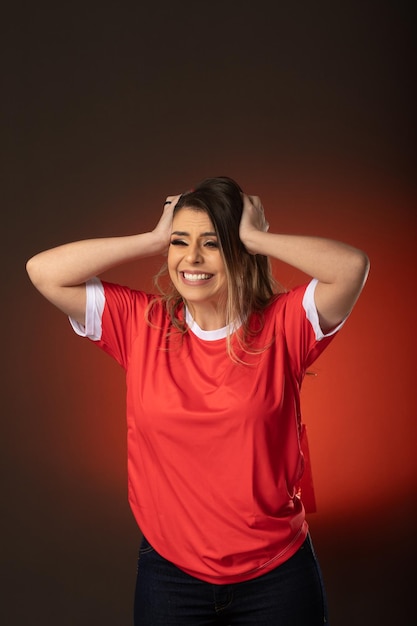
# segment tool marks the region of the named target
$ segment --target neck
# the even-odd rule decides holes
[[[186,303],[188,310],[196,324],[203,330],[208,331],[220,329],[226,326],[226,316],[224,310],[220,310],[216,307],[212,307],[205,305],[204,307],[200,307]]]

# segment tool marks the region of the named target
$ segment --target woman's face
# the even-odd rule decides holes
[[[168,255],[168,269],[171,280],[180,294],[194,309],[202,306],[206,308],[212,306],[217,310],[220,303],[224,306],[226,300],[227,284],[225,266],[220,251],[218,239],[213,225],[208,215],[205,211],[184,207],[174,214],[171,239]]]

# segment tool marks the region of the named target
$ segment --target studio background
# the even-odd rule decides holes
[[[345,241],[365,250],[372,260],[368,284],[344,329],[315,365],[303,388],[303,415],[308,428],[318,512],[308,517],[327,587],[332,626],[410,624],[415,611],[413,580],[406,573],[416,557],[416,395],[415,391],[416,229],[414,60],[411,3],[362,1],[276,3],[272,2],[162,1],[129,3],[16,3],[3,14],[2,127],[2,419],[2,581],[0,619],[4,625],[123,626],[131,624],[137,552],[140,536],[127,503],[124,380],[120,366],[71,331],[68,321],[35,291],[25,273],[25,260],[40,250],[81,238],[130,234],[154,227],[166,196],[182,192],[206,176],[227,175],[235,178],[248,193],[260,195],[273,231],[320,235]],[[106,278],[148,290],[162,257],[108,272]],[[289,288],[308,278],[275,262],[276,277]]]

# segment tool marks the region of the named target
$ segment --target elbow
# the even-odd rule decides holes
[[[360,250],[354,250],[347,272],[348,281],[358,296],[362,290],[366,282],[370,268],[370,260],[366,253]]]
[[[26,271],[33,285],[39,290],[41,290],[42,280],[43,274],[41,266],[38,257],[40,255],[36,255],[28,260],[26,263]]]
[[[357,271],[359,280],[363,286],[365,283],[369,274],[370,268],[370,260],[367,254],[363,251],[358,250]]]
[[[31,257],[26,263],[26,271],[31,281],[35,284],[37,269],[36,257]]]

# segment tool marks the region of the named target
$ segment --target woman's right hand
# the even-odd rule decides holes
[[[169,246],[172,230],[173,213],[176,205],[181,195],[175,195],[173,196],[167,196],[164,206],[163,212],[159,221],[153,230],[152,233],[156,238],[162,254],[166,254]]]

